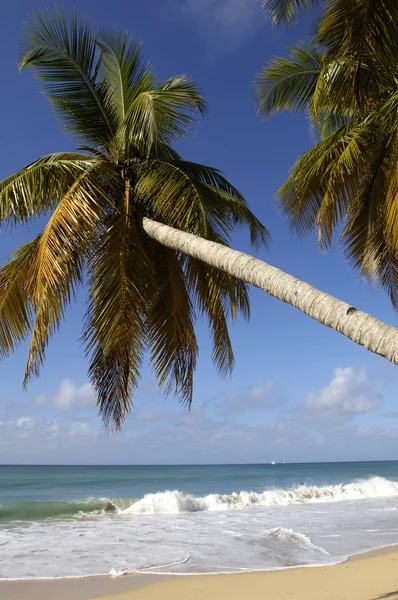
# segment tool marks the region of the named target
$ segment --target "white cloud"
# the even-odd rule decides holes
[[[318,416],[320,412],[326,415],[335,414],[358,414],[367,412],[373,410],[379,405],[381,398],[380,392],[375,389],[375,385],[370,380],[364,367],[348,367],[346,368],[336,368],[333,373],[333,376],[329,384],[323,388],[315,392],[310,392],[307,396],[301,408],[306,412]]]
[[[279,386],[271,380],[259,386],[247,387],[225,397],[219,395],[194,401],[191,412],[184,411],[174,400],[164,403],[161,396],[140,395],[120,434],[112,435],[104,431],[100,419],[92,414],[79,415],[73,409],[95,400],[87,383],[80,387],[70,381],[62,382],[57,393],[39,398],[39,405],[17,406],[11,411],[5,406],[0,412],[0,462],[18,463],[121,464],[201,463],[293,461],[386,459],[395,457],[398,432],[398,420],[387,419],[378,411],[354,420],[350,417],[375,408],[381,400],[380,386],[362,367],[348,367],[334,370],[329,383],[323,388],[309,393],[300,406],[279,398]],[[46,406],[62,408],[56,416],[43,410],[43,401]]]
[[[218,41],[221,37],[228,42],[229,47],[236,47],[245,39],[256,31],[262,21],[260,0],[184,0],[182,4],[182,13],[194,20],[198,25],[201,31],[216,37]]]
[[[292,461],[385,459],[395,457],[398,432],[398,421],[387,421],[374,415],[366,421],[356,421],[330,418],[318,420],[309,420],[304,412],[287,410],[272,399],[272,383],[250,389],[240,396],[258,408],[245,413],[237,401],[235,414],[225,415],[218,412],[213,402],[196,402],[189,414],[171,401],[165,404],[158,399],[149,401],[138,400],[119,435],[110,435],[103,430],[100,418],[78,418],[71,412],[58,413],[57,418],[45,418],[31,405],[31,416],[26,410],[10,419],[0,414],[0,462],[16,463],[123,464],[199,463]],[[326,402],[328,409],[307,409],[327,416],[332,415],[326,389],[354,390],[357,399],[359,387],[367,385],[369,389],[375,388],[360,369],[337,369],[330,384],[323,389],[308,395],[312,402]],[[347,410],[340,394],[337,409]],[[272,405],[276,410],[258,410],[259,405],[266,407]],[[371,392],[367,400],[378,397]],[[217,402],[221,407],[224,399]]]
[[[77,421],[71,423],[68,432],[69,437],[79,437],[89,435],[91,435],[98,432],[94,430],[90,422],[86,421]]]
[[[79,463],[79,453],[84,463],[84,448],[89,447],[96,448],[96,438],[101,429],[100,423],[93,424],[91,420],[69,420],[47,419],[39,417],[24,416],[16,419],[5,420],[0,422],[0,443],[3,447],[0,457],[0,463],[4,461],[5,456],[9,457],[12,462],[32,463],[36,462],[43,463],[58,463],[67,462],[70,452],[76,449],[73,459]]]
[[[270,408],[270,393],[275,387],[275,382],[270,380],[262,386],[252,387],[246,392],[233,394],[228,396],[221,402],[219,412],[225,415],[229,415],[246,412],[252,410]]]
[[[73,408],[88,408],[94,406],[96,401],[94,391],[90,383],[85,383],[78,387],[72,380],[65,379],[61,383],[57,392],[53,397],[46,394],[40,394],[35,399],[35,403],[36,405],[63,411],[71,410]]]
[[[31,425],[33,421],[32,417],[28,416],[25,416],[18,418],[16,422],[16,426],[19,428],[24,427]]]

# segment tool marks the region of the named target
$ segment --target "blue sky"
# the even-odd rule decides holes
[[[92,463],[109,464],[182,463],[397,459],[398,413],[396,402],[397,368],[286,305],[253,288],[251,323],[240,321],[231,330],[237,364],[231,379],[220,380],[210,361],[211,348],[205,326],[198,324],[200,351],[192,412],[188,415],[171,396],[166,402],[157,392],[150,371],[146,369],[134,408],[121,434],[110,435],[103,432],[86,374],[87,364],[79,342],[85,295],[79,296],[59,334],[52,341],[41,377],[24,393],[21,386],[27,349],[25,344],[11,358],[0,362],[0,463]],[[65,7],[74,5],[100,26],[126,26],[144,45],[144,51],[161,79],[184,72],[192,76],[204,91],[210,109],[193,136],[178,148],[186,158],[221,168],[229,179],[245,194],[255,214],[271,229],[272,247],[258,252],[257,256],[394,325],[397,318],[381,290],[364,284],[347,266],[337,248],[323,255],[318,253],[315,236],[299,242],[288,230],[285,220],[276,212],[272,197],[298,155],[312,144],[305,116],[282,114],[262,123],[255,114],[252,81],[264,62],[304,35],[308,21],[288,32],[273,30],[260,16],[259,0],[153,0],[148,4],[137,0],[63,2]],[[3,83],[0,100],[2,142],[1,179],[47,152],[76,148],[76,143],[64,135],[30,73],[17,74],[16,61],[22,21],[43,4],[30,0],[19,0],[3,9],[0,37],[1,70]],[[20,231],[0,233],[0,258],[2,262],[13,248],[32,237],[40,228],[39,221]],[[234,247],[250,252],[247,233],[239,230],[234,239]]]

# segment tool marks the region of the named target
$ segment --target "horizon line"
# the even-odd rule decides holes
[[[359,460],[326,461],[280,462],[232,463],[177,463],[159,464],[155,463],[139,464],[88,464],[90,463],[82,464],[58,463],[51,464],[45,463],[0,463],[0,467],[184,467],[239,466],[279,466],[329,464],[352,464],[375,463],[398,462],[398,458],[396,459]]]

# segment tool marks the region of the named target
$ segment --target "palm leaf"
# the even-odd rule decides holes
[[[87,354],[90,358],[89,375],[97,394],[99,410],[105,424],[119,428],[131,406],[133,393],[138,384],[143,356],[146,345],[145,321],[146,299],[145,290],[152,276],[151,266],[145,254],[141,240],[142,233],[131,207],[128,187],[119,212],[113,216],[103,229],[89,260],[89,306],[86,314],[83,338]]]
[[[387,155],[383,149],[380,154],[379,164],[371,180],[364,184],[358,197],[356,205],[352,207],[350,216],[341,236],[345,251],[345,255],[352,266],[357,269],[368,279],[379,282],[381,287],[385,289],[396,311],[398,308],[398,260],[396,248],[389,240],[386,222],[386,207],[379,204],[384,192],[379,186],[387,187],[388,183],[384,178],[383,163]]]
[[[258,111],[263,117],[267,117],[283,109],[294,111],[302,111],[308,107],[314,94],[321,71],[322,65],[322,54],[318,49],[307,44],[302,43],[290,49],[288,58],[274,58],[265,66],[257,78],[256,85],[256,90],[258,102]]]
[[[30,278],[31,268],[37,249],[41,236],[24,245],[12,254],[10,259],[0,270],[0,357],[3,358],[15,349],[27,336],[32,326],[32,308],[28,285]]]
[[[205,103],[199,89],[188,76],[182,75],[168,79],[163,83],[139,93],[131,104],[125,118],[125,129],[130,139],[131,146],[137,148],[146,157],[158,157],[157,148],[158,142],[170,144],[183,138],[191,131],[198,113],[204,113]]]
[[[336,108],[332,111],[328,111],[324,110],[318,111],[315,119],[311,121],[310,126],[315,143],[325,139],[330,135],[336,132],[341,128],[343,128],[351,123],[351,119],[346,112]]]
[[[306,235],[316,227],[321,227],[322,246],[328,246],[331,242],[333,232],[340,220],[344,218],[351,198],[356,196],[357,191],[359,172],[366,171],[366,150],[378,134],[368,122],[343,126],[300,157],[293,167],[289,178],[286,182],[278,191],[278,205],[287,216],[291,227],[301,236]]]
[[[98,79],[98,63],[96,37],[87,20],[78,20],[75,11],[71,11],[69,21],[61,9],[44,9],[33,14],[32,23],[25,23],[24,36],[19,63],[21,70],[30,65],[36,78],[42,82],[43,93],[49,100],[57,115],[62,119],[66,130],[79,138],[106,148],[116,129],[115,116],[108,100],[106,87]]]
[[[117,115],[118,131],[124,129],[126,115],[129,111],[132,103],[140,93],[152,90],[155,82],[149,63],[144,62],[140,45],[136,43],[126,30],[100,30],[98,44],[102,51],[100,67],[100,77],[106,83],[115,115]]]
[[[223,240],[227,242],[236,224],[248,225],[250,231],[252,243],[267,243],[269,235],[265,227],[260,223],[249,209],[243,196],[215,169],[181,160],[169,161],[157,161],[153,160],[144,164],[135,189],[138,197],[153,215],[158,215],[171,225],[212,240],[211,232],[215,232],[219,241]]]
[[[92,156],[78,153],[52,153],[41,158],[26,166],[22,170],[3,180],[0,184],[0,223],[12,222],[25,222],[31,218],[40,214],[45,214],[59,203],[65,192],[81,174],[96,162]]]
[[[34,308],[36,313],[24,382],[25,387],[32,377],[37,377],[45,358],[45,352],[49,339],[57,330],[64,317],[66,308],[70,303],[82,281],[83,263],[89,252],[98,228],[106,213],[110,185],[105,190],[99,186],[100,179],[97,173],[105,171],[108,163],[98,162],[93,164],[76,179],[67,191],[54,212],[40,237],[32,267],[30,292]]]
[[[284,24],[288,26],[292,26],[304,12],[312,8],[317,4],[317,0],[263,0],[262,5],[264,15],[273,25],[277,26]]]
[[[326,55],[328,60],[335,60],[339,57],[349,57],[356,61],[359,68],[363,64],[372,65],[374,61],[383,64],[385,69],[395,69],[398,46],[397,28],[398,16],[398,5],[395,1],[387,0],[330,0],[324,13],[318,24],[317,41],[326,48]]]
[[[184,404],[191,406],[193,390],[193,378],[198,350],[194,326],[195,314],[187,287],[181,258],[173,251],[148,238],[147,242],[148,254],[154,269],[155,281],[155,288],[148,287],[146,329],[149,348],[151,349],[151,360],[159,386],[164,387],[166,394],[173,392]]]
[[[232,277],[228,274],[217,270],[198,260],[189,257],[185,258],[185,268],[190,291],[198,311],[206,316],[213,339],[213,351],[212,358],[217,367],[220,374],[224,376],[232,371],[234,364],[234,355],[228,329],[228,323],[227,318],[228,312],[234,321],[238,313],[242,313],[244,317],[248,319],[250,314],[248,290],[245,283]]]

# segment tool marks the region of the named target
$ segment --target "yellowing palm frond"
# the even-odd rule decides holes
[[[13,253],[8,263],[0,268],[0,357],[3,358],[15,349],[27,336],[32,326],[33,311],[29,289],[29,284],[31,276],[31,267],[35,257],[41,236],[22,246]]]
[[[141,365],[146,344],[145,316],[147,307],[145,291],[151,272],[151,266],[145,253],[141,238],[143,234],[127,199],[125,197],[118,214],[113,215],[104,227],[89,259],[89,307],[86,315],[83,339],[87,354],[90,358],[89,375],[98,396],[98,406],[105,423],[119,427],[131,406],[133,393],[139,382]]]
[[[108,194],[110,190],[101,188],[99,174],[107,170],[107,165],[97,160],[77,178],[66,192],[50,218],[40,237],[31,269],[30,295],[36,314],[24,383],[25,387],[32,376],[37,377],[45,358],[45,352],[49,339],[57,331],[66,309],[77,290],[77,286],[82,283],[82,273],[84,261],[90,252],[96,235],[108,207]]]
[[[185,267],[188,285],[198,311],[204,315],[208,322],[213,341],[213,353],[212,357],[221,375],[225,376],[232,371],[234,363],[234,356],[228,329],[228,312],[234,321],[238,312],[249,318],[250,311],[247,285],[227,274],[217,270],[202,262],[187,256],[185,260]]]
[[[33,217],[51,210],[59,203],[65,192],[82,173],[93,164],[93,156],[76,153],[53,153],[38,159],[21,170],[0,182],[0,223],[14,222],[25,222]]]
[[[195,320],[195,314],[185,279],[182,259],[173,251],[162,246],[153,240],[147,240],[148,255],[154,268],[154,286],[147,286],[147,300],[148,306],[146,322],[147,341],[151,355],[151,362],[159,385],[165,389],[166,395],[172,392],[185,404],[190,407],[193,391],[193,379],[198,349],[194,326]]]

